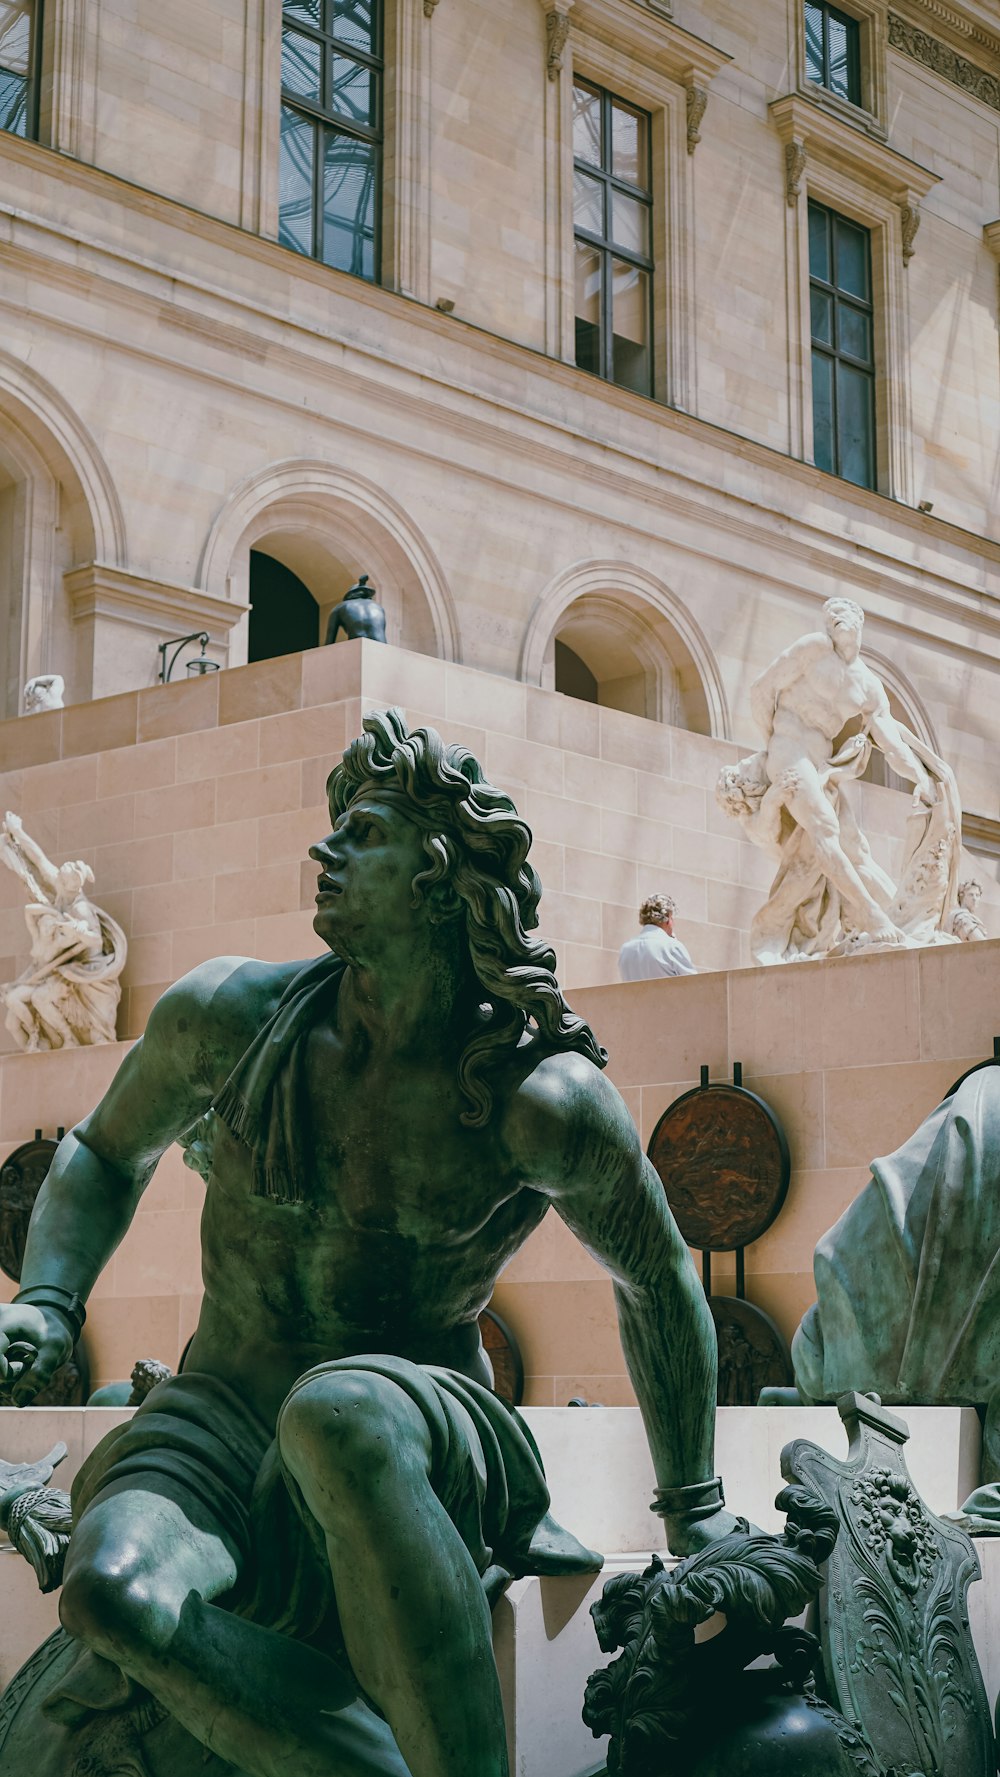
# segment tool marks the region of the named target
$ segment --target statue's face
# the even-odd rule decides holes
[[[972,883],[966,883],[960,889],[958,895],[959,903],[970,912],[975,913],[981,898],[982,891],[978,884]]]
[[[309,856],[320,866],[313,928],[328,946],[349,961],[367,962],[378,956],[380,934],[415,927],[428,917],[423,902],[414,905],[413,880],[429,867],[420,829],[397,806],[374,795],[359,797],[337,821],[330,836],[310,849]]]
[[[856,606],[845,600],[831,601],[825,612],[826,629],[835,649],[841,657],[849,661],[854,660],[859,655],[864,617]]]

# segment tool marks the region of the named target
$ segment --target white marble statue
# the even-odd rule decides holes
[[[962,813],[953,773],[943,760],[892,716],[883,685],[860,655],[863,611],[850,599],[833,598],[823,606],[825,631],[808,634],[781,653],[751,687],[751,708],[766,741],[762,750],[722,770],[716,792],[720,807],[739,820],[747,836],[771,855],[779,866],[766,903],[751,923],[751,952],[756,962],[771,964],[897,945],[913,946],[956,941],[947,924],[956,899]],[[845,784],[863,773],[873,745],[879,748],[894,771],[914,784],[903,868],[898,885],[876,864],[845,793]],[[860,728],[837,748],[834,743],[851,722]]]
[[[960,883],[957,892],[957,905],[952,911],[949,927],[952,934],[961,942],[986,940],[989,935],[983,922],[978,915],[978,907],[983,892],[981,884],[972,878]]]
[[[56,867],[25,832],[18,816],[8,812],[0,825],[0,860],[20,878],[30,894],[25,914],[30,936],[30,962],[16,981],[0,987],[0,1004],[5,1008],[6,1026],[20,1047],[29,1052],[114,1041],[121,973],[128,953],[125,935],[115,920],[90,902],[84,891],[94,876],[87,864],[73,860]]]
[[[46,674],[30,678],[25,685],[23,696],[23,714],[31,714],[47,710],[60,709],[64,707],[65,682],[61,675],[55,674]]]

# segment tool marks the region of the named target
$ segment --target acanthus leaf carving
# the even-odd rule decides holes
[[[698,85],[693,81],[689,81],[686,86],[687,138],[688,153],[693,154],[701,138],[700,128],[708,103],[708,93],[706,89]]]
[[[803,141],[796,139],[786,143],[784,151],[787,201],[790,206],[795,206],[801,193],[801,186],[807,162],[807,151]]]

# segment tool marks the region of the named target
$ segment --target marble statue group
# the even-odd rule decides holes
[[[954,775],[944,760],[892,715],[884,686],[860,655],[864,614],[853,600],[837,597],[823,605],[824,629],[801,638],[780,654],[751,687],[751,708],[765,742],[760,750],[721,772],[716,791],[720,806],[739,821],[746,836],[775,860],[777,868],[768,899],[751,924],[751,954],[757,963],[770,964],[855,953],[864,949],[955,942],[949,923],[957,905],[962,811]],[[873,747],[880,749],[890,767],[914,786],[902,871],[895,883],[876,862],[849,800],[847,786],[863,774]]]
[[[117,1011],[121,990],[120,978],[127,956],[127,940],[118,922],[90,901],[86,893],[94,874],[86,863],[75,859],[56,866],[25,830],[19,817],[9,811],[0,823],[0,861],[18,877],[29,894],[25,912],[30,944],[28,964],[16,980],[0,987],[6,1025],[18,1046],[30,1052],[115,1041]]]

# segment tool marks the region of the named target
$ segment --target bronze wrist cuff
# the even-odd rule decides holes
[[[724,1507],[725,1499],[721,1477],[717,1476],[709,1480],[685,1486],[657,1489],[650,1509],[661,1517],[682,1519],[690,1523],[709,1517]]]
[[[78,1341],[87,1316],[85,1305],[77,1293],[54,1284],[40,1284],[20,1290],[13,1300],[14,1305],[22,1304],[52,1309],[61,1314],[69,1323],[72,1330],[74,1346]]]

